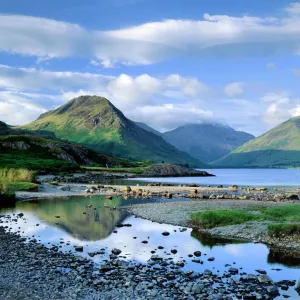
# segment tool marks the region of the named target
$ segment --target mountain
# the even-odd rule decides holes
[[[78,143],[95,150],[112,156],[124,158],[131,160],[142,161],[148,160],[156,162],[163,161],[180,164],[188,164],[192,166],[204,166],[200,161],[179,150],[165,141],[160,137],[143,129],[130,120],[125,117],[122,112],[112,105],[109,100],[102,97],[94,96],[81,96],[70,101],[55,110],[44,113],[35,121],[27,125],[20,127],[24,129],[54,133],[57,138]]]
[[[5,123],[0,121],[0,167],[28,168],[34,170],[55,171],[62,171],[71,169],[75,169],[79,165],[94,165],[105,166],[107,162],[111,166],[130,166],[130,163],[128,162],[101,154],[77,144],[50,139],[36,132],[29,132],[19,129],[9,128]]]
[[[145,130],[146,130],[159,136],[162,136],[162,133],[158,131],[146,124],[141,122],[133,122],[137,125]]]
[[[246,142],[254,138],[254,136],[245,132],[235,130],[231,127],[217,124],[195,124],[182,126],[168,132],[166,132],[162,135],[165,140],[179,149],[188,153],[192,156],[204,162],[210,162],[218,159],[224,156],[234,149],[240,146]]]
[[[293,118],[283,123],[236,149],[228,155],[221,159],[214,162],[215,165],[222,167],[258,167],[262,168],[269,167],[300,167],[300,115],[299,117]]]

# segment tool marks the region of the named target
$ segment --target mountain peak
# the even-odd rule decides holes
[[[54,134],[58,138],[69,141],[79,143],[90,148],[113,156],[120,157],[132,160],[149,160],[157,162],[163,161],[181,164],[189,164],[195,166],[199,166],[204,165],[197,159],[193,158],[186,153],[181,152],[173,146],[169,144],[160,137],[141,128],[132,121],[126,118],[121,111],[116,108],[110,101],[103,97],[86,95],[75,98],[58,108],[43,114],[35,121],[27,125],[20,127],[25,129],[41,131]]]
[[[254,138],[252,135],[245,132],[237,131],[230,127],[219,123],[204,123],[200,124],[191,124],[179,127],[162,135],[164,139],[179,149],[188,153],[192,156],[197,158],[205,162],[210,162],[220,158],[227,154],[234,149]]]
[[[97,96],[83,95],[85,96],[80,96],[71,100],[54,110],[46,112],[39,117],[36,122],[40,124],[46,121],[53,122],[64,126],[68,125],[78,130],[84,128],[89,129],[93,129],[96,127],[107,128],[105,129],[119,128],[123,126],[125,117],[122,112],[117,109],[109,100],[103,97]]]

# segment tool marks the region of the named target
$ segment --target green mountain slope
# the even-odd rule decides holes
[[[281,124],[262,135],[252,140],[231,152],[230,154],[221,159],[214,162],[215,165],[222,167],[296,167],[300,166],[300,116],[289,120]]]
[[[74,169],[78,167],[78,165],[93,165],[104,166],[108,162],[110,166],[130,166],[128,162],[101,154],[76,144],[64,142],[47,138],[35,132],[29,132],[19,129],[9,128],[4,122],[0,122],[0,167],[23,168],[28,168],[33,170],[54,171],[58,171]]]
[[[150,160],[156,162],[165,161],[180,164],[189,164],[193,166],[204,166],[201,162],[185,153],[180,151],[166,142],[160,137],[141,128],[132,121],[127,118],[105,98],[96,96],[82,96],[72,100],[55,110],[43,114],[35,121],[20,128],[26,129],[54,133],[57,138],[78,143],[95,150],[106,154],[131,160]]]
[[[241,131],[237,131],[230,127],[217,124],[194,124],[190,125],[182,126],[174,130],[163,133],[163,138],[170,143],[179,149],[188,153],[192,156],[197,158],[205,162],[210,162],[218,159],[224,156],[234,149],[254,138],[254,136],[250,134]]]

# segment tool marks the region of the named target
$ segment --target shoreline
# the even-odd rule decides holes
[[[86,197],[95,196],[115,197],[119,196],[132,197],[136,197],[148,199],[159,197],[167,200],[161,204],[156,202],[150,203],[125,206],[119,209],[126,211],[130,214],[159,223],[163,223],[180,226],[187,226],[194,229],[195,232],[201,232],[214,238],[235,239],[263,243],[272,248],[276,248],[289,251],[300,254],[300,242],[291,239],[287,236],[283,239],[268,236],[267,222],[248,222],[243,224],[222,226],[203,230],[191,223],[191,214],[195,211],[221,209],[245,209],[249,207],[256,208],[266,208],[295,203],[295,201],[261,201],[232,199],[224,197],[215,197],[212,199],[203,200],[195,199],[197,200],[188,199],[190,194],[195,191],[195,187],[171,185],[173,186],[130,186],[130,192],[126,191],[129,187],[124,185],[103,185],[99,190],[93,190],[94,185],[72,184],[66,184],[59,186],[53,186],[47,183],[42,183],[39,187],[40,192],[17,192],[17,201],[25,201],[36,200],[46,198],[51,198],[77,196],[82,196]],[[227,193],[234,192],[234,190],[227,188],[217,188],[197,187],[198,193]],[[133,193],[134,189],[146,191],[148,192]],[[61,190],[67,186],[70,190]],[[173,197],[178,200],[172,202]],[[92,193],[88,192],[92,189]]]
[[[218,273],[214,270],[205,269],[203,272],[185,271],[181,270],[184,263],[175,262],[153,255],[149,261],[143,264],[135,261],[122,260],[118,253],[110,256],[109,260],[98,265],[88,258],[82,258],[72,253],[60,252],[57,247],[47,248],[33,239],[25,239],[0,227],[0,236],[2,243],[0,243],[0,296],[4,299],[12,299],[21,298],[25,300],[38,299],[81,299],[85,300],[108,299],[199,299],[214,299],[211,295],[216,295],[220,299],[231,299],[239,295],[247,297],[254,291],[269,299],[273,299],[283,292],[279,288],[295,289],[297,280],[282,280],[275,283],[269,276],[258,273],[254,275],[241,272],[236,268],[228,266],[224,273]],[[195,253],[195,260],[200,255]]]

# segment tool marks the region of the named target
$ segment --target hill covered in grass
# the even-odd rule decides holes
[[[159,162],[164,161],[179,164],[186,164],[199,167],[205,165],[197,159],[192,157],[186,153],[179,150],[165,141],[160,137],[142,128],[124,116],[122,112],[112,105],[110,101],[102,97],[94,96],[82,96],[72,100],[55,110],[42,114],[36,121],[21,127],[22,129],[47,132],[55,135],[55,137],[66,141],[75,142],[94,150],[109,155],[135,161],[148,161]]]
[[[233,151],[228,155],[219,160],[216,161],[212,164],[222,167],[259,167],[263,168],[276,167],[300,167],[300,117],[296,117],[288,120],[258,137],[250,141]]]
[[[111,166],[132,166],[128,162],[101,154],[77,144],[50,139],[34,132],[27,132],[23,130],[9,128],[5,123],[1,122],[0,125],[0,168],[22,168],[41,171],[48,171],[52,172],[59,171],[67,171],[76,169],[80,165],[92,165],[105,166],[107,162]]]

